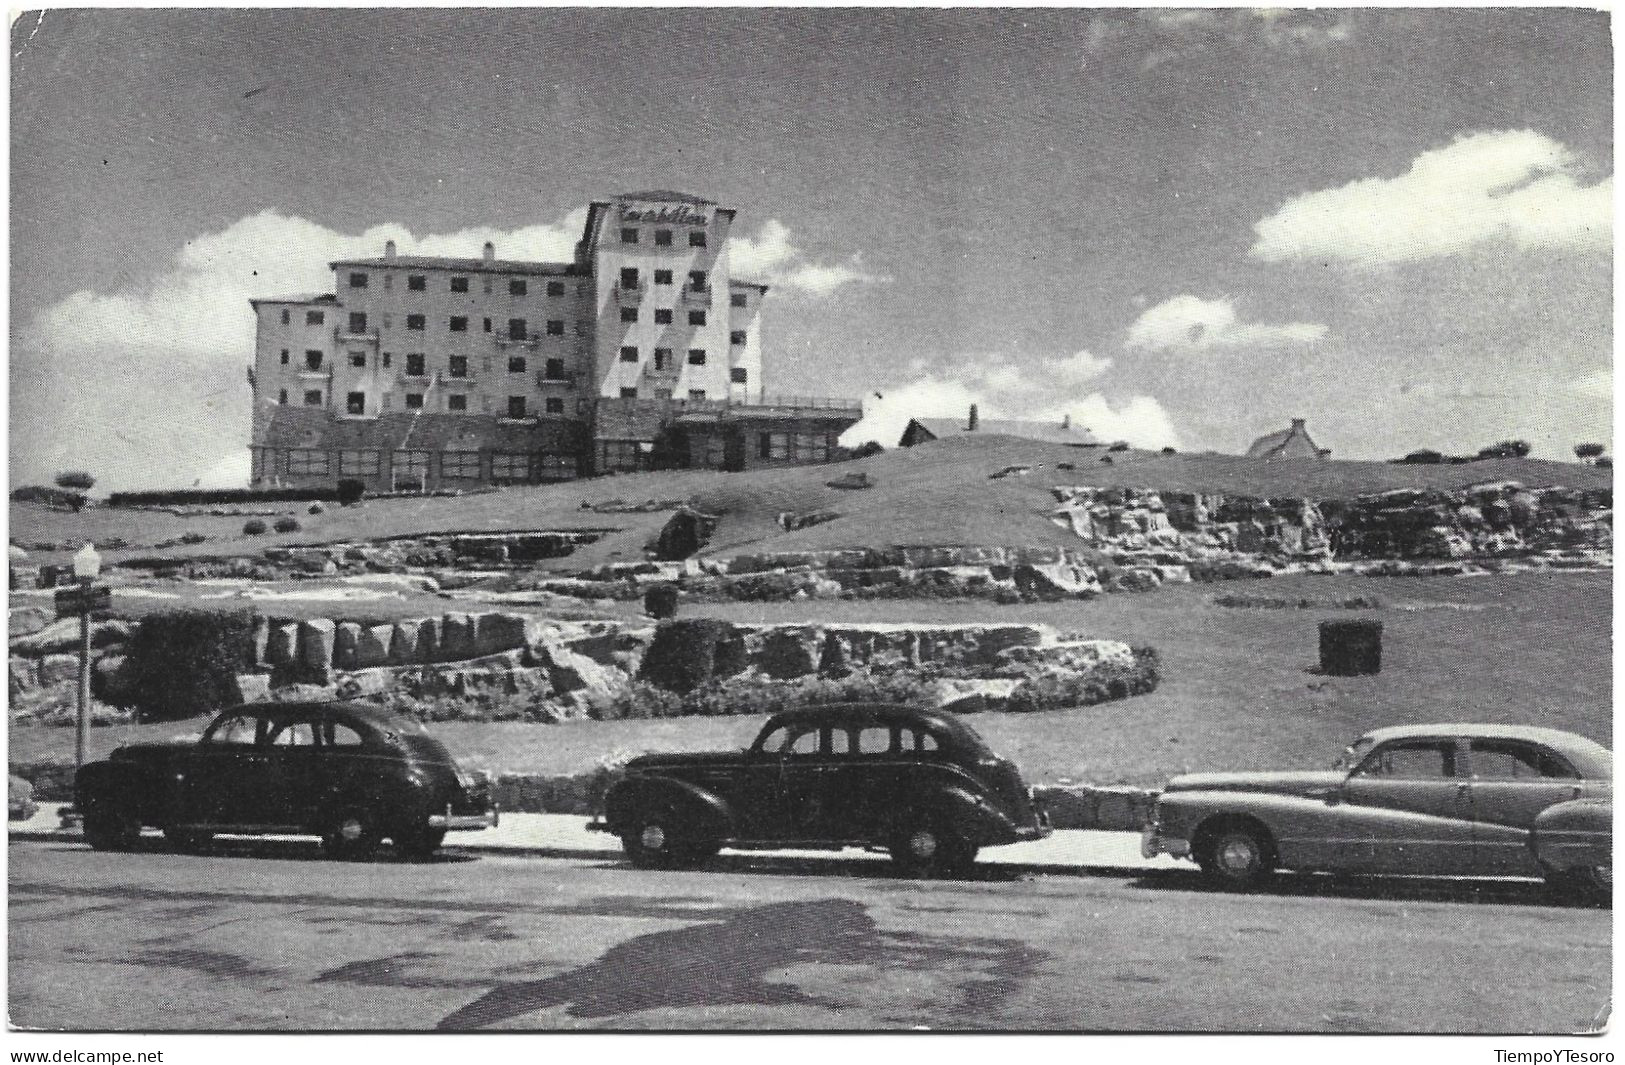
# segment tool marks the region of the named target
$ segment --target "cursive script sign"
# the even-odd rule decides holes
[[[642,209],[622,206],[618,211],[621,222],[703,226],[709,223],[706,215],[693,211],[687,204],[680,204],[673,207],[651,208]]]

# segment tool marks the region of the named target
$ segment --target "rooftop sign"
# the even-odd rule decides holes
[[[655,208],[646,206],[642,208],[623,206],[619,207],[619,217],[622,222],[701,226],[708,225],[709,219],[705,213],[694,211],[687,203],[673,206]]]

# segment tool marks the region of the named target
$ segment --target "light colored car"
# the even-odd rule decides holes
[[[1166,854],[1195,860],[1214,882],[1233,889],[1252,885],[1276,869],[1382,874],[1535,876],[1605,894],[1611,890],[1611,751],[1590,739],[1554,729],[1502,725],[1440,724],[1381,728],[1357,739],[1331,771],[1198,773],[1176,777],[1164,788],[1142,841],[1144,855]]]

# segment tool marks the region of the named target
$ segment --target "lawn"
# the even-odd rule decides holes
[[[1324,766],[1352,736],[1370,728],[1403,722],[1452,720],[1531,723],[1569,729],[1612,745],[1611,573],[1532,573],[1458,578],[1285,577],[1262,581],[1164,587],[1154,592],[1108,595],[1091,601],[999,607],[985,602],[935,600],[686,605],[683,614],[749,621],[1043,622],[1067,631],[1155,646],[1162,654],[1164,682],[1154,694],[1088,708],[1031,715],[982,715],[971,720],[996,749],[1015,758],[1031,781],[1154,784],[1184,770]],[[553,774],[580,771],[617,752],[738,747],[752,737],[760,718],[690,719],[662,721],[572,722],[557,726],[444,723],[433,727],[461,759],[493,769]],[[1323,677],[1312,671],[1318,656],[1317,622],[1326,617],[1374,616],[1384,622],[1384,669],[1379,676],[1355,678]],[[72,757],[71,729],[11,729],[11,761]],[[1213,598],[1231,594],[1329,603],[1373,595],[1384,605],[1378,610],[1233,608],[1214,605]],[[93,756],[138,737],[160,738],[199,727],[197,722],[93,730]]]

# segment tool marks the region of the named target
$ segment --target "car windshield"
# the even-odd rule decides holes
[[[1350,743],[1332,765],[1332,769],[1351,769],[1359,764],[1370,750],[1374,742],[1370,736],[1362,736]]]

